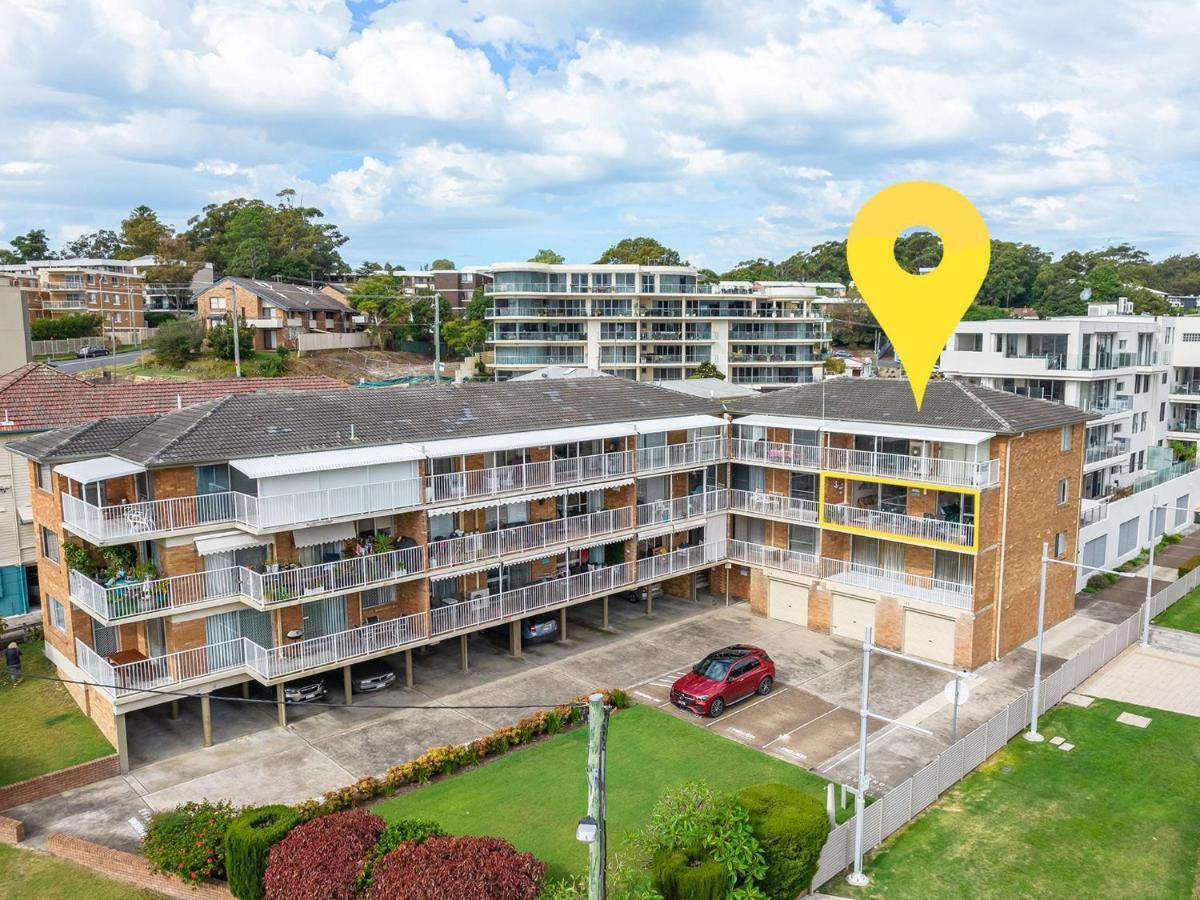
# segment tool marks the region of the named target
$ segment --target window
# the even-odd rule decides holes
[[[1056,558],[1062,559],[1066,555],[1067,541],[1067,533],[1063,531],[1056,534],[1054,544],[1054,554]]]
[[[394,585],[381,587],[361,592],[361,609],[366,610],[371,609],[391,603],[395,600],[396,594]]]
[[[1177,498],[1175,506],[1174,526],[1178,526],[1184,524],[1188,518],[1189,495],[1185,494]]]
[[[1061,427],[1061,450],[1066,451],[1071,449],[1072,441],[1072,426],[1066,425]]]
[[[1061,506],[1067,504],[1069,490],[1067,479],[1060,479],[1058,487],[1058,504]]]
[[[652,274],[641,274],[641,293],[655,293],[655,276]]]
[[[982,334],[959,334],[955,335],[955,350],[969,352],[982,352]]]
[[[1118,548],[1118,556],[1124,556],[1134,550],[1137,544],[1138,534],[1138,518],[1134,517],[1123,522],[1120,527],[1119,531]]]
[[[67,628],[65,610],[63,604],[55,598],[49,598],[50,620],[53,627],[61,631],[65,632]]]
[[[39,489],[45,491],[52,491],[51,465],[44,463],[38,463],[36,466],[36,484]]]
[[[1165,421],[1166,404],[1164,402],[1160,404],[1159,417],[1159,421],[1161,422]]]
[[[1200,332],[1184,332],[1182,335],[1182,342],[1200,342]]]
[[[59,539],[57,534],[44,526],[41,529],[41,545],[43,557],[57,564],[60,560],[59,545]]]
[[[196,465],[195,474],[197,493],[203,495],[222,493],[230,490],[230,478],[228,464]]]

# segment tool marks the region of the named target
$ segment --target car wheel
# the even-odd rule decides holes
[[[769,694],[773,686],[773,680],[769,675],[761,680],[756,691],[758,695],[765,696]]]
[[[715,718],[722,714],[725,707],[725,703],[722,698],[718,697],[711,701],[709,708],[709,716]]]

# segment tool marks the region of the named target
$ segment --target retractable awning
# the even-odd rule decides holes
[[[407,444],[392,444],[369,447],[360,447],[233,460],[228,464],[251,479],[285,475],[419,460],[424,456],[417,447]]]
[[[357,533],[354,522],[344,522],[298,529],[293,531],[294,543],[297,548],[348,540],[356,537]]]
[[[427,442],[421,445],[421,450],[429,457],[444,457],[531,447],[549,446],[559,444],[629,436],[635,433],[633,425],[627,422],[554,429],[527,431],[509,434],[487,435],[458,438]]]
[[[238,531],[230,531],[195,538],[196,552],[202,556],[212,555],[217,553],[230,552],[256,546],[265,546],[269,543],[269,539]]]
[[[771,427],[799,430],[820,430],[826,422],[820,419],[799,417],[790,417],[766,415],[751,415],[733,419],[732,424],[736,425]]]
[[[882,423],[856,422],[831,420],[823,423],[824,432],[833,432],[914,440],[922,440],[973,445],[980,444],[995,436],[995,432],[954,429],[945,429],[922,426]]]
[[[635,422],[634,426],[639,434],[657,433],[667,431],[677,431],[725,425],[725,420],[720,417],[702,414],[677,417],[662,418]]]
[[[56,466],[56,472],[66,478],[80,484],[87,484],[125,476],[144,473],[146,471],[144,466],[111,456],[105,456]]]

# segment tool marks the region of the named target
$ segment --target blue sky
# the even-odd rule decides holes
[[[386,259],[413,267],[445,255],[463,264],[526,258],[542,246],[586,262],[624,235],[653,234],[697,264],[723,269],[748,256],[782,258],[822,240],[842,237],[861,203],[894,181],[923,177],[953,185],[978,204],[994,237],[1030,241],[1057,251],[1129,240],[1156,255],[1200,251],[1194,212],[1200,200],[1200,73],[1191,43],[1200,29],[1200,7],[1186,0],[1105,4],[1102,17],[1091,2],[778,1],[632,2],[500,0],[242,0],[0,0],[0,112],[0,240],[43,226],[58,245],[84,231],[113,226],[131,207],[145,202],[177,226],[206,203],[294,188],[352,237],[343,254],[351,262]]]

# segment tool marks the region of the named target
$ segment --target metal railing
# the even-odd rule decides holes
[[[978,488],[987,488],[999,484],[999,459],[990,459],[978,462],[838,448],[824,448],[823,465],[825,469],[852,474],[866,475]]]
[[[816,469],[820,469],[821,449],[818,445],[804,445],[738,438],[734,438],[731,443],[732,459],[767,463],[769,465],[789,466]]]
[[[637,452],[637,470],[639,474],[682,467],[696,466],[724,460],[725,441],[723,437],[718,436],[677,444],[669,444],[664,446],[639,448]]]
[[[254,528],[264,530],[347,517],[371,515],[406,509],[421,505],[420,481],[417,477],[398,481],[351,486],[265,497],[235,494],[234,508],[236,521]]]
[[[821,577],[833,581],[887,593],[891,593],[965,610],[972,609],[973,584],[961,583],[900,571],[894,571],[844,560],[825,557],[821,559]]]
[[[637,506],[639,527],[675,522],[708,515],[727,509],[727,492],[723,490],[715,490],[668,500],[654,501]]]
[[[820,571],[819,558],[812,554],[756,544],[734,539],[726,541],[727,553],[730,559],[750,565],[790,572],[795,574],[813,577],[819,576]]]
[[[1132,399],[1124,396],[1114,398],[1085,398],[1076,404],[1080,408],[1086,411],[1106,415],[1129,411],[1132,405]]]
[[[113,666],[77,638],[76,643],[76,660],[81,669],[111,696],[121,697],[220,674],[227,674],[244,668],[246,661],[245,643],[254,643],[242,637],[115,666]]]
[[[244,639],[246,643],[245,662],[250,672],[264,680],[274,680],[300,672],[340,664],[386,652],[393,652],[425,642],[429,637],[429,616],[423,612],[365,625],[339,632],[271,648],[264,648],[249,639]]]
[[[1114,441],[1099,445],[1085,447],[1085,465],[1116,457],[1121,456],[1128,451],[1128,442]]]
[[[630,474],[632,470],[632,451],[619,451],[582,457],[560,459],[428,476],[426,480],[426,493],[428,502],[437,503],[559,486],[565,486],[602,478]]]
[[[705,566],[712,565],[724,559],[726,555],[725,541],[721,540],[679,549],[655,556],[638,559],[636,578],[639,583],[651,580],[683,574]]]
[[[72,600],[104,620],[111,622],[149,614],[169,612],[206,602],[237,597],[246,594],[248,578],[255,575],[247,568],[235,566],[215,570],[106,586],[73,569],[69,571],[69,589]]]
[[[795,498],[780,494],[748,491],[731,489],[729,505],[731,510],[784,519],[801,523],[816,523],[818,518],[818,505],[815,500]]]
[[[135,502],[98,507],[69,494],[62,494],[64,523],[73,530],[82,534],[95,543],[143,538],[151,534],[235,521],[238,497],[245,497],[231,492],[222,492],[212,494]]]
[[[1109,504],[1104,501],[1093,506],[1081,508],[1080,517],[1080,527],[1096,523],[1107,519],[1109,510]]]
[[[423,573],[425,569],[424,555],[419,545],[385,552],[262,574],[247,569],[243,570],[244,593],[263,607],[269,606],[315,595],[335,594],[394,583],[404,578]]]
[[[429,541],[429,569],[442,569],[549,547],[557,544],[578,542],[632,528],[632,509],[626,506],[597,512],[453,538]]]
[[[931,517],[927,518],[875,509],[866,509],[844,504],[826,503],[824,509],[824,524],[887,533],[915,540],[940,542],[965,547],[972,547],[974,536],[974,525],[969,523],[947,521]]]

